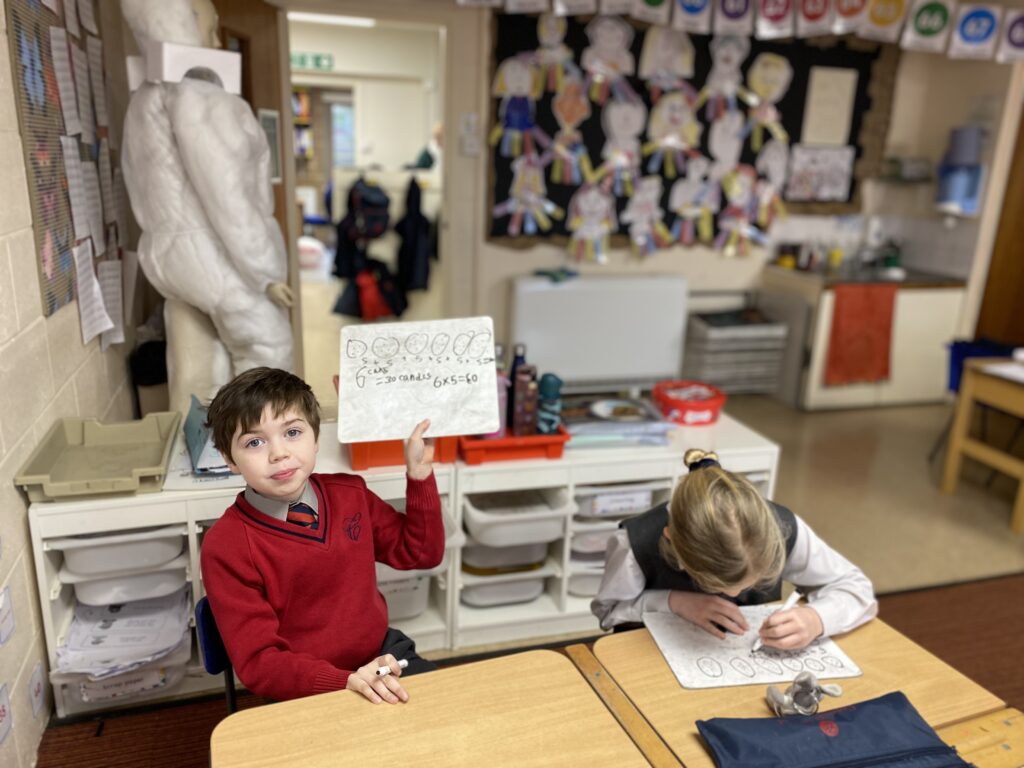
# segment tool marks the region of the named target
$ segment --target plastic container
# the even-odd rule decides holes
[[[477,584],[470,586],[466,586],[461,590],[460,599],[464,604],[474,607],[487,607],[520,603],[532,601],[541,595],[544,590],[544,578],[538,578],[513,581],[504,581],[491,584]]]
[[[459,436],[459,450],[466,464],[474,465],[489,461],[512,460],[539,458],[557,459],[562,457],[565,444],[571,437],[561,424],[556,435],[536,435],[490,439]]]
[[[606,551],[608,542],[616,533],[618,529],[614,527],[609,529],[590,532],[578,532],[574,534],[571,543],[571,551],[573,555],[582,554],[600,554],[602,557]]]
[[[547,557],[547,542],[541,542],[504,547],[496,547],[474,544],[464,547],[462,551],[462,570],[479,575],[488,575],[537,568],[543,565]]]
[[[719,389],[703,382],[692,380],[669,380],[656,383],[652,391],[652,398],[665,417],[673,422],[688,426],[711,424],[717,421],[720,412],[726,400],[726,395]]]
[[[63,551],[65,567],[76,575],[92,575],[158,566],[169,562],[181,554],[184,547],[185,526],[178,525],[111,535],[95,534],[51,540],[46,543],[49,548]]]
[[[378,466],[400,466],[405,464],[404,444],[402,440],[363,442],[346,444],[349,451],[350,464],[353,470],[359,471]],[[459,438],[455,436],[438,437],[434,442],[435,450],[433,461],[437,463],[451,463],[456,460],[458,453]]]
[[[78,418],[64,418],[58,419],[15,476],[15,482],[24,488],[31,502],[52,500],[59,497],[154,492],[161,490],[181,416],[176,412],[156,412],[136,421],[102,424],[97,421]]]
[[[430,579],[425,575],[382,583],[378,586],[388,606],[388,613],[390,621],[413,618],[423,613],[427,607],[429,596],[429,587]]]
[[[575,570],[571,573],[568,581],[567,588],[569,593],[575,596],[584,597],[595,597],[598,593],[604,572],[603,567]]]
[[[541,489],[467,495],[463,500],[465,525],[475,542],[494,547],[505,547],[522,544],[545,543],[561,538],[564,533],[565,519],[575,511],[576,505],[565,489]]]
[[[181,588],[186,583],[186,568],[188,561],[187,551],[166,564],[144,571],[122,571],[106,573],[99,576],[78,574],[69,570],[66,565],[60,569],[59,579],[63,584],[73,584],[76,597],[80,602],[89,605],[107,605],[131,601],[165,596]]]
[[[663,485],[640,485],[620,485],[616,486],[581,486],[576,488],[576,500],[579,506],[578,514],[583,517],[593,517],[597,518],[620,517],[645,511],[653,505],[654,491],[667,487]]]

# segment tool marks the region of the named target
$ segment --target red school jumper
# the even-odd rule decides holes
[[[239,679],[253,693],[279,701],[345,688],[350,673],[378,656],[388,625],[387,606],[376,585],[375,560],[397,569],[426,569],[439,565],[444,553],[444,532],[439,498],[433,474],[422,482],[407,477],[407,514],[401,514],[366,488],[363,478],[348,474],[312,475],[309,480],[318,498],[319,529],[312,530],[265,515],[251,506],[240,492],[234,503],[204,537],[201,553],[202,577],[216,622]]]

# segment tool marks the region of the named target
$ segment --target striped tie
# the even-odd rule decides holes
[[[318,530],[318,517],[316,512],[308,505],[300,501],[289,504],[287,516],[287,521],[314,530]]]

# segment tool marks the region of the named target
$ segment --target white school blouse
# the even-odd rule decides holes
[[[782,571],[781,578],[800,588],[806,595],[807,603],[815,609],[821,618],[825,637],[849,631],[877,616],[878,606],[871,582],[861,570],[823,541],[799,516],[795,515],[797,532],[793,548]],[[601,627],[606,630],[622,623],[642,621],[642,613],[650,611],[669,612],[669,590],[645,590],[646,579],[630,545],[627,532],[620,528],[609,540],[606,552],[605,571],[598,594],[591,604],[591,610],[599,618]]]

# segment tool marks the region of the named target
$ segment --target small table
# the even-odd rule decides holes
[[[770,714],[765,703],[765,685],[693,690],[682,689],[647,629],[601,637],[594,645],[594,655],[685,768],[712,768],[713,761],[695,727],[695,720],[716,717],[766,717]],[[838,699],[826,698],[822,703],[822,712],[900,689],[934,729],[1004,709],[1005,703],[877,618],[853,632],[836,639],[840,646],[861,668],[864,676],[839,680],[844,694]]]
[[[341,691],[244,710],[228,717],[217,726],[211,738],[211,768],[246,768],[292,766],[309,767],[347,765],[483,766],[488,765],[541,766],[648,766],[648,762],[567,657],[552,651],[532,651],[449,668],[409,678],[403,683],[411,698],[407,704],[375,706],[354,692]]]
[[[1024,533],[1024,462],[992,446],[969,437],[973,404],[984,404],[1024,419],[1024,383],[989,373],[985,370],[989,365],[1011,362],[1007,359],[975,358],[964,361],[954,420],[951,428],[941,489],[944,494],[952,494],[955,490],[964,454],[1017,479],[1019,484],[1011,518],[1011,530],[1016,534]]]

